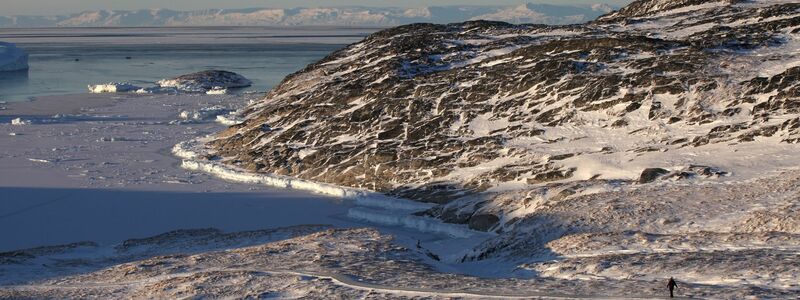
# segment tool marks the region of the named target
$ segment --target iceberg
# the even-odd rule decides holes
[[[28,61],[28,54],[23,50],[15,46],[15,44],[3,42],[0,42],[0,72],[13,71],[17,71],[26,70],[29,68]]]

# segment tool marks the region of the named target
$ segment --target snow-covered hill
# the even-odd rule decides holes
[[[247,120],[209,139],[204,148],[206,159],[244,171],[277,174],[386,193],[393,196],[438,204],[434,208],[416,213],[499,235],[461,258],[462,262],[502,259],[525,260],[532,271],[569,278],[642,276],[646,273],[666,274],[633,266],[606,272],[607,266],[590,266],[542,265],[543,260],[601,253],[644,259],[648,253],[662,253],[661,261],[683,261],[681,274],[701,280],[699,266],[688,263],[714,251],[737,258],[741,249],[766,248],[756,255],[796,255],[798,234],[796,173],[800,120],[798,106],[800,86],[800,3],[785,1],[640,0],[621,10],[584,25],[557,26],[525,25],[478,21],[446,25],[416,24],[380,31],[288,77],[262,100],[239,112]],[[798,274],[788,271],[754,280],[757,268],[725,262],[718,268],[734,270],[726,275],[746,283],[785,286]],[[779,245],[762,233],[785,235],[794,241]],[[614,240],[641,239],[638,246],[618,246]],[[671,242],[690,247],[673,255]],[[571,253],[571,247],[586,248],[584,253]]]
[[[0,27],[53,27],[58,26],[73,27],[120,26],[281,26],[304,25],[347,26],[393,26],[421,22],[447,23],[452,22],[461,22],[472,19],[483,19],[516,22],[524,22],[554,24],[566,24],[586,22],[610,11],[610,7],[602,3],[589,6],[553,5],[541,5],[529,4],[516,7],[488,6],[451,6],[404,8],[338,7],[299,8],[288,9],[272,8],[236,9],[213,9],[193,11],[179,11],[163,9],[150,9],[130,11],[112,11],[108,10],[88,11],[70,15],[48,16],[0,16]]]

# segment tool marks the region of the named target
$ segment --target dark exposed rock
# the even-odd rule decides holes
[[[241,75],[233,72],[218,70],[208,70],[179,76],[174,78],[161,80],[156,83],[162,87],[175,87],[180,90],[191,91],[207,91],[216,88],[239,88],[251,86],[252,82]]]
[[[662,176],[669,173],[669,171],[665,169],[659,168],[648,168],[644,170],[643,170],[638,181],[640,184],[649,183],[654,181],[661,176]]]
[[[498,224],[500,218],[492,214],[486,214],[480,213],[482,214],[477,214],[470,217],[468,224],[470,229],[481,231],[488,231]]]

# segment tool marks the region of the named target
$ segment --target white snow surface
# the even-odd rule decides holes
[[[15,71],[27,70],[29,68],[28,61],[28,55],[23,49],[19,48],[14,44],[5,42],[0,42],[0,72]]]

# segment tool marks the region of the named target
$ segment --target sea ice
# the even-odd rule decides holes
[[[234,112],[231,113],[223,115],[220,115],[216,116],[216,122],[223,125],[230,126],[237,125],[242,123],[245,121],[243,117],[239,116]]]
[[[27,125],[31,124],[31,121],[20,118],[16,118],[11,121],[12,126],[13,125]]]
[[[193,121],[201,121],[217,117],[217,116],[231,112],[231,109],[220,105],[216,105],[209,107],[203,107],[197,110],[184,110],[179,113],[179,118],[184,120]]]

